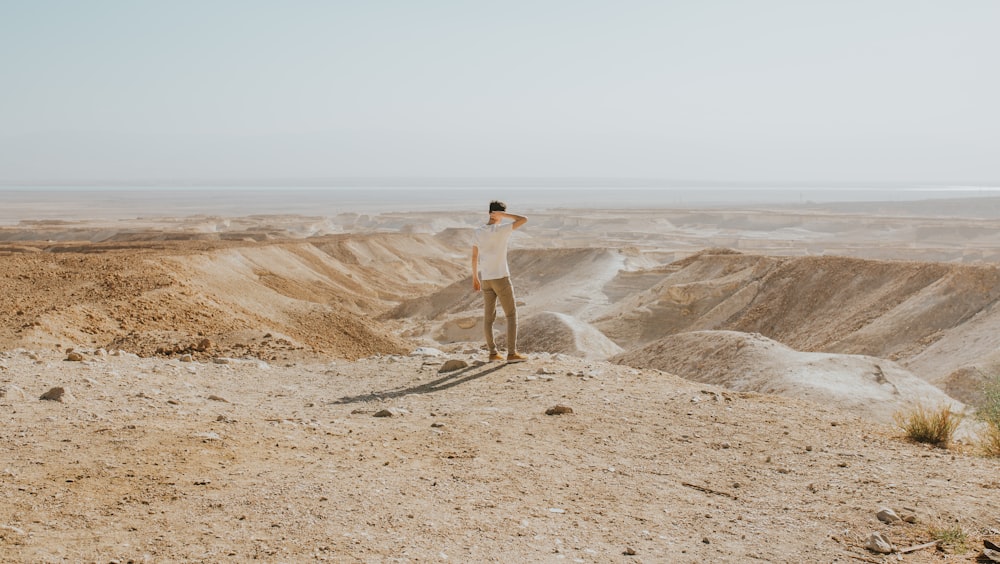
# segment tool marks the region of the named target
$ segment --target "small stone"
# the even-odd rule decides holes
[[[440,350],[435,348],[429,347],[419,347],[410,353],[410,356],[439,357],[445,354]]]
[[[893,545],[879,532],[873,532],[866,543],[865,548],[873,552],[884,554],[891,554],[894,550]]]
[[[213,359],[213,363],[222,365],[231,363],[231,361],[229,358],[221,357],[217,357]]]
[[[573,413],[573,409],[571,407],[563,405],[557,405],[547,409],[545,412],[546,415],[556,415],[569,414]]]
[[[72,395],[68,390],[62,387],[54,387],[39,397],[41,400],[56,401],[64,403],[68,403],[74,401],[75,398]]]
[[[184,354],[178,359],[182,362],[192,362],[194,357],[190,354]]]
[[[884,523],[891,524],[902,520],[899,516],[895,511],[890,508],[883,507],[879,509],[876,516],[878,520]]]
[[[7,531],[18,535],[25,536],[26,532],[18,527],[10,525],[0,525],[0,531]]]
[[[104,357],[108,356],[107,352],[104,348],[100,348],[95,351],[95,356]]]
[[[410,413],[406,410],[401,408],[393,407],[387,409],[383,409],[377,412],[372,416],[377,417],[393,417],[399,415],[404,415]]]
[[[222,397],[212,394],[207,397],[207,399],[213,401],[217,401],[226,403],[230,403],[228,400]]]
[[[212,347],[212,343],[210,339],[206,338],[202,338],[198,343],[193,346],[193,349],[198,352],[204,352],[208,350]]]
[[[435,422],[436,423],[432,423],[431,426],[433,428],[440,428],[444,427],[444,424],[443,423]]]
[[[221,436],[214,432],[204,432],[202,433],[197,433],[193,436],[201,439],[204,441],[214,441],[221,440]]]
[[[65,360],[75,362],[79,362],[84,360],[84,356],[80,353],[76,352],[69,352]]]
[[[0,398],[4,398],[17,399],[24,400],[26,396],[23,390],[17,386],[12,384],[10,385],[0,386]]]
[[[629,556],[633,556],[637,555],[637,551],[633,548],[631,547],[626,547],[626,548],[623,554]]]
[[[438,371],[439,373],[443,373],[450,372],[458,370],[465,368],[469,366],[467,362],[463,360],[459,359],[450,359],[444,363]]]

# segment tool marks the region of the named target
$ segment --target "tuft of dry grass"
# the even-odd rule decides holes
[[[955,526],[944,528],[934,528],[930,530],[931,537],[939,542],[939,547],[947,553],[963,554],[969,551],[969,538],[966,532],[960,526],[956,525]]]
[[[1000,426],[988,423],[978,435],[979,446],[985,456],[994,457],[1000,457]]]
[[[918,442],[931,444],[943,448],[947,448],[951,441],[958,426],[962,419],[962,414],[952,411],[950,405],[944,405],[933,408],[921,404],[909,410],[894,413],[894,421],[905,433],[908,438]]]

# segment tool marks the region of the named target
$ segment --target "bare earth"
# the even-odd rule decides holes
[[[976,228],[992,218],[915,215],[886,217],[824,209],[787,211],[535,212],[510,254],[521,307],[523,364],[483,363],[477,300],[468,277],[469,230],[478,218],[415,213],[341,217],[335,223],[300,217],[186,218],[166,221],[27,223],[0,230],[0,449],[0,562],[306,561],[367,562],[472,561],[525,562],[973,562],[987,540],[1000,541],[1000,462],[977,454],[971,420],[951,450],[910,443],[890,424],[892,412],[928,400],[975,406],[981,378],[997,367],[1000,238],[980,230],[973,245],[959,226]],[[904,551],[956,530],[966,538],[887,556],[864,548],[876,530]],[[884,506],[913,521],[884,524],[875,515]],[[39,399],[53,387],[64,387],[62,402]],[[440,373],[449,359],[468,365]],[[572,412],[546,415],[558,405]]]

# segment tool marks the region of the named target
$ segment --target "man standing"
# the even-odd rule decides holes
[[[519,354],[516,347],[517,331],[517,317],[515,300],[507,260],[507,246],[512,232],[527,223],[526,217],[507,213],[505,203],[498,201],[492,201],[489,206],[489,220],[487,224],[477,228],[474,235],[472,251],[472,274],[474,291],[483,291],[484,303],[484,331],[491,362],[503,360],[494,341],[493,324],[496,318],[496,303],[499,298],[506,319],[506,328],[507,362],[522,362],[528,359]],[[504,223],[503,219],[510,219],[513,223]]]

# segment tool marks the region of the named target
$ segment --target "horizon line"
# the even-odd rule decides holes
[[[533,177],[525,176],[501,177],[407,177],[401,176],[375,177],[360,177],[241,179],[143,179],[121,180],[36,180],[30,181],[0,180],[0,188],[317,188],[583,188],[640,188],[655,189],[678,188],[768,188],[772,189],[791,188],[932,188],[971,189],[1000,187],[1000,182],[962,181],[825,181],[808,180],[794,181],[746,181],[677,179],[646,177]]]

